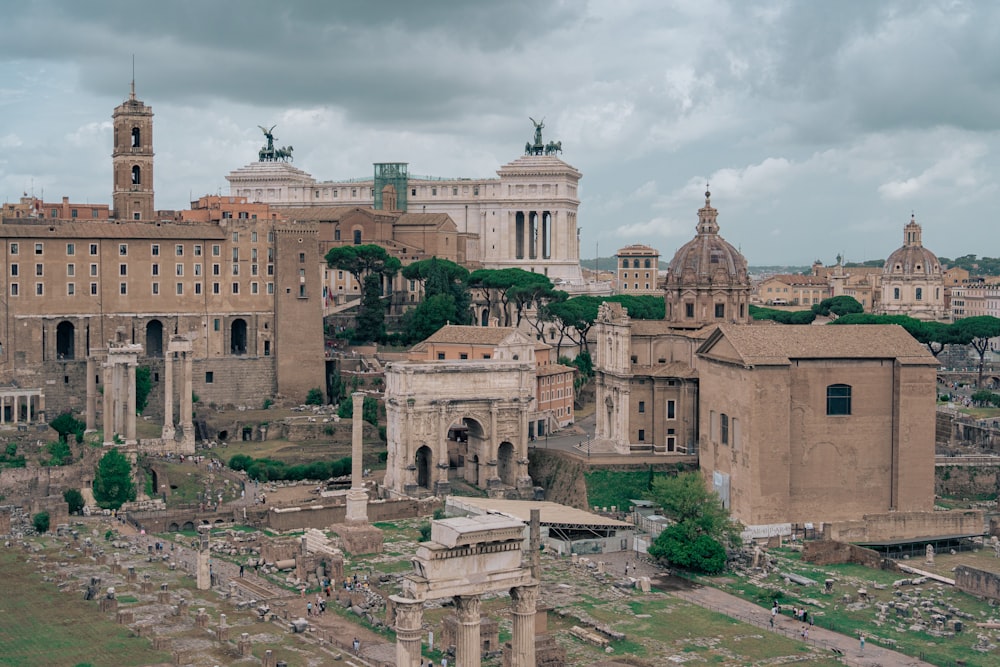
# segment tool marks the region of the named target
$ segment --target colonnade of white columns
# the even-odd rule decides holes
[[[44,395],[41,389],[2,389],[0,393],[0,426],[10,424],[16,425],[21,423],[21,408],[25,406],[25,419],[23,423],[28,424],[45,422],[45,414]],[[6,415],[8,405],[11,409],[11,420],[7,422]]]

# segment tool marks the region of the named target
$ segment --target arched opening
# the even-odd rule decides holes
[[[214,524],[218,525],[224,523],[224,520],[222,519],[216,519],[214,522]]]
[[[505,441],[499,446],[497,455],[498,469],[498,475],[502,483],[511,486],[516,486],[515,450],[512,443]]]
[[[63,321],[58,324],[56,330],[56,350],[58,359],[74,359],[75,335],[75,327],[70,321]]]
[[[362,232],[359,228],[353,231],[353,245],[361,245],[362,241]]]
[[[433,456],[431,449],[425,445],[417,450],[415,457],[415,462],[417,477],[416,481],[418,486],[429,490],[431,481],[431,468]]]
[[[241,318],[236,318],[231,325],[231,334],[230,338],[231,354],[236,355],[241,355],[246,354],[247,348],[247,322]]]
[[[195,524],[191,521],[186,521],[182,526],[182,531],[192,531],[192,533],[195,529]]]
[[[131,131],[131,148],[137,148],[141,147],[141,137],[140,128],[134,126]]]
[[[141,184],[141,170],[138,165],[134,165],[131,170],[131,174],[132,184],[137,185]]]
[[[152,320],[146,324],[146,336],[145,345],[146,355],[150,357],[163,357],[163,324],[158,320]]]
[[[484,308],[481,315],[481,326],[485,327],[489,325],[489,310]]]
[[[478,472],[472,470],[476,466],[472,459],[488,458],[488,452],[485,448],[485,436],[483,427],[477,420],[470,418],[461,418],[452,422],[448,428],[447,439],[449,462],[452,467],[463,467],[463,479],[473,484],[477,484]]]
[[[226,441],[228,438],[228,431],[226,430],[221,430],[218,434],[218,439],[221,441]]]
[[[170,523],[168,527],[168,532],[178,532],[180,528],[179,524],[175,523]]]

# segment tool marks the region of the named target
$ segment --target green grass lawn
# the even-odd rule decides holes
[[[95,667],[123,667],[170,663],[170,653],[153,651],[149,640],[132,636],[129,630],[118,625],[99,612],[96,601],[85,601],[77,589],[61,593],[52,582],[44,582],[33,564],[24,563],[24,553],[19,550],[7,549],[0,552],[0,567],[8,584],[0,587],[0,615],[4,619],[0,626],[0,665],[23,667],[72,667],[87,663]],[[15,580],[16,586],[8,585]]]

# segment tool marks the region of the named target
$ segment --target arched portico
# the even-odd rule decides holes
[[[474,363],[466,361],[450,363],[395,362],[386,367],[386,395],[388,456],[385,486],[390,493],[410,496],[430,493],[444,495],[450,492],[449,472],[451,459],[464,461],[463,477],[469,483],[487,490],[494,497],[530,498],[533,494],[533,484],[527,472],[527,428],[535,375],[528,363],[492,360]],[[504,466],[504,474],[499,473],[501,460]]]

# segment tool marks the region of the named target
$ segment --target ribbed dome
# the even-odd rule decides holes
[[[883,267],[883,274],[887,276],[941,276],[940,262],[933,252],[922,246],[922,230],[912,217],[904,229],[904,245],[890,254]]]
[[[746,260],[741,253],[718,234],[719,227],[716,221],[718,211],[710,205],[710,192],[706,192],[705,206],[698,211],[699,219],[696,237],[680,248],[675,254],[668,268],[667,279],[668,287],[703,285],[708,284],[723,286],[740,286],[749,285],[749,280]]]

